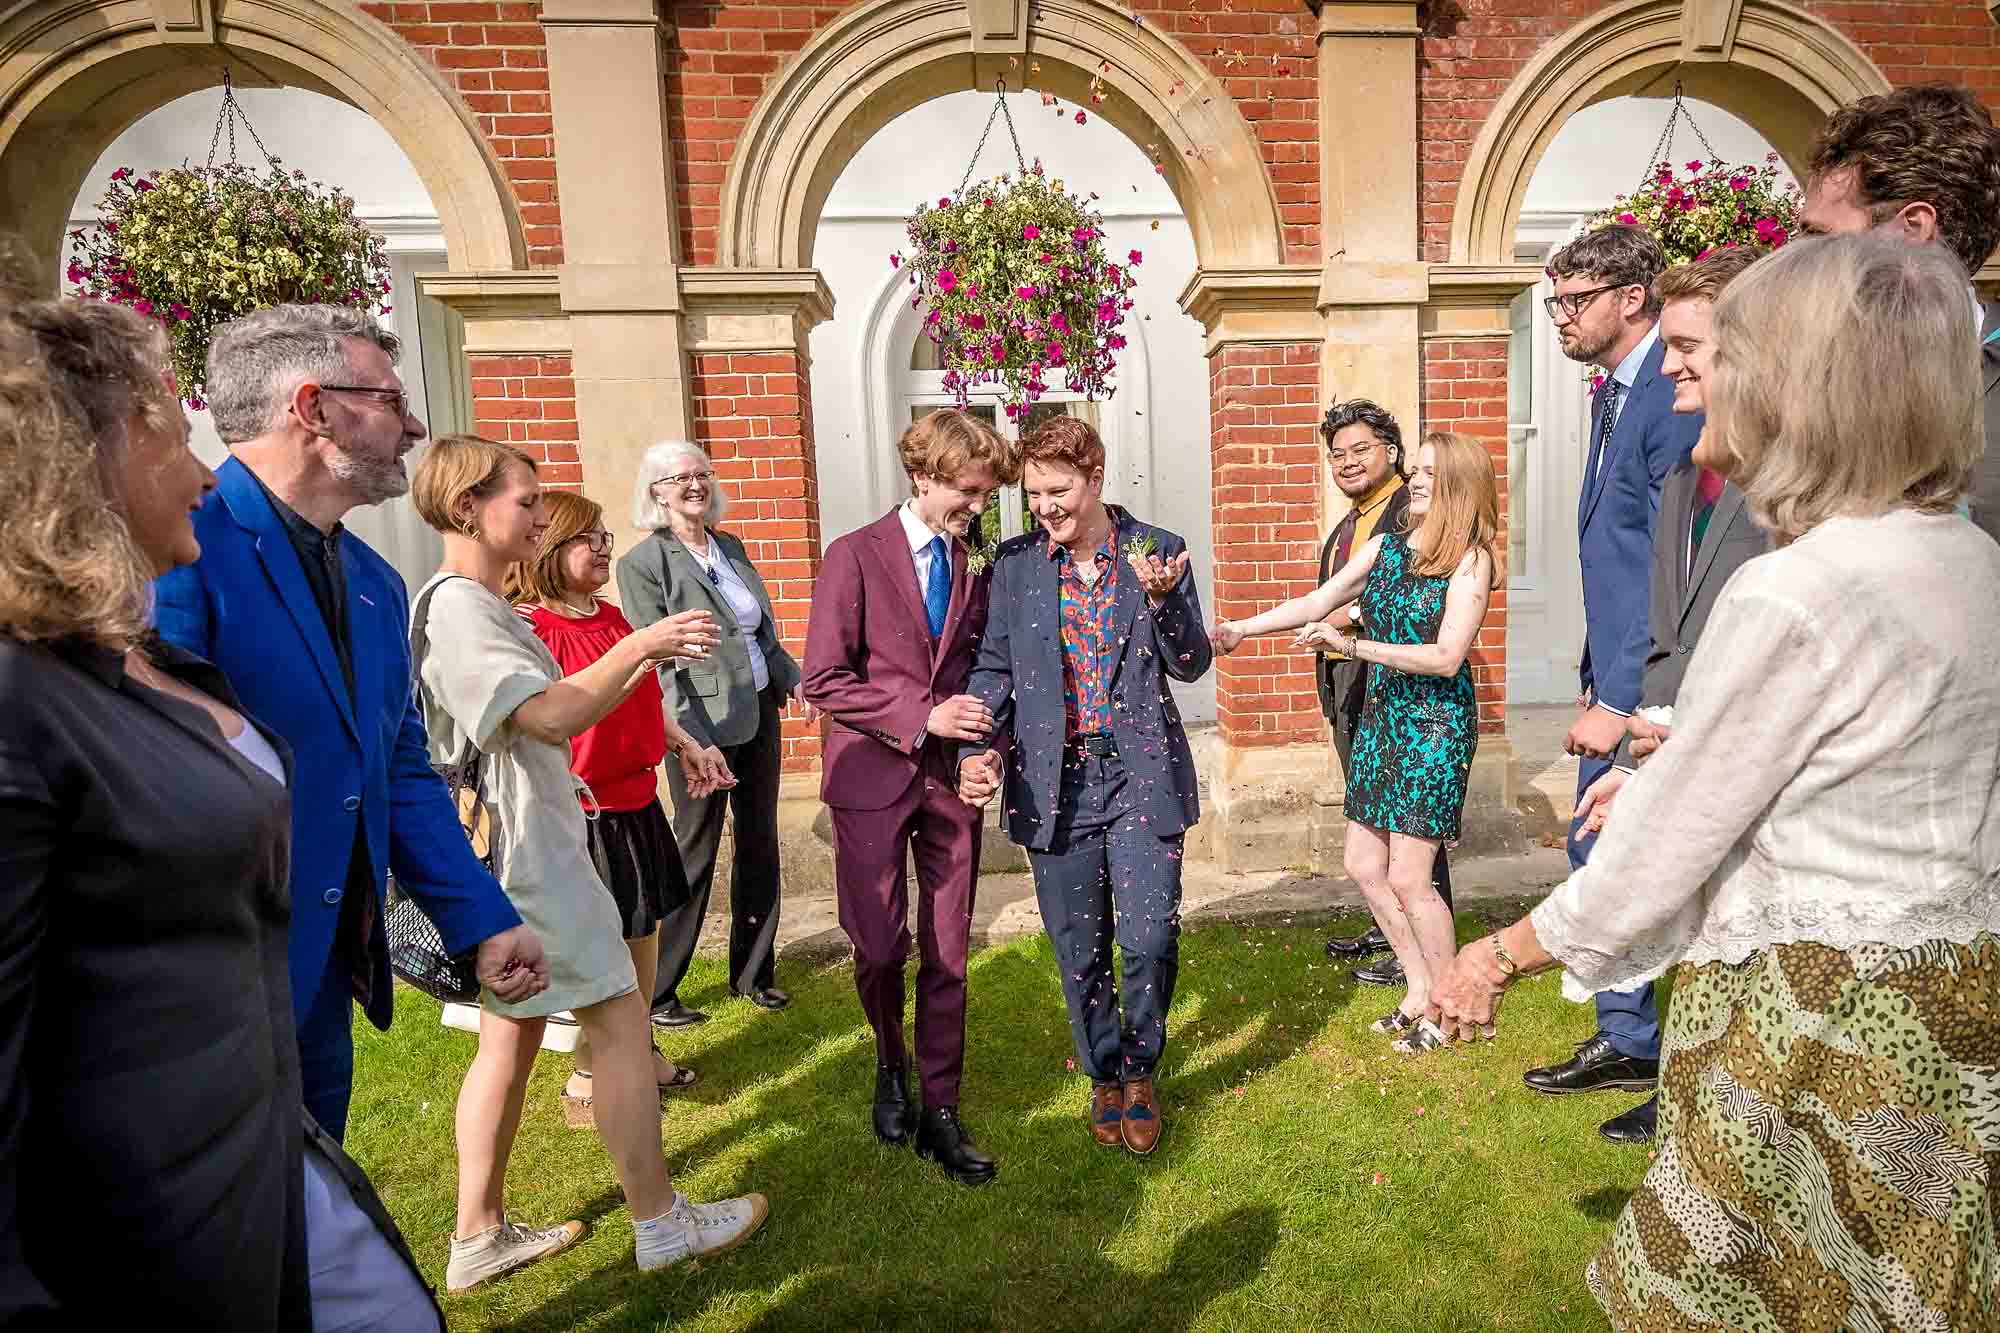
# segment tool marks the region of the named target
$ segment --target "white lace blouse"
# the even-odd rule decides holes
[[[1588,862],[1531,913],[1541,945],[1566,965],[1566,994],[1635,987],[1681,961],[1738,963],[1773,944],[1814,940],[1845,951],[1868,945],[1903,948],[1938,939],[1965,944],[1982,932],[2000,933],[2000,547],[1963,517],[1896,511],[1883,517],[1826,521],[1796,543],[1745,564],[1732,578],[1714,607],[1676,702],[1673,734],[1622,790]]]

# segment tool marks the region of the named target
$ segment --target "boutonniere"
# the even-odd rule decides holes
[[[996,552],[996,546],[991,544],[976,544],[968,540],[964,543],[968,552],[967,561],[967,570],[969,575],[976,576],[986,572],[990,568]]]
[[[1128,560],[1137,559],[1142,560],[1155,554],[1159,550],[1155,537],[1149,534],[1142,536],[1136,536],[1128,539],[1123,548],[1123,553]]]

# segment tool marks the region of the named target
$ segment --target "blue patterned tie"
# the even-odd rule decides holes
[[[931,637],[935,639],[941,636],[947,615],[950,599],[950,563],[944,537],[934,536],[928,548],[931,558],[925,594],[925,603]]]
[[[1594,445],[1589,458],[1583,494],[1586,498],[1594,493],[1598,478],[1617,418],[1616,408],[1622,386],[1614,379],[1607,379],[1602,392],[1602,414]]]

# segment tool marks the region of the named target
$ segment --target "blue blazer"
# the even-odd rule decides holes
[[[1596,700],[1627,714],[1641,706],[1643,669],[1650,647],[1649,607],[1653,527],[1664,479],[1692,450],[1701,433],[1703,415],[1673,413],[1674,384],[1661,371],[1666,346],[1657,340],[1642,362],[1599,467],[1595,488],[1587,486],[1579,499],[1578,524],[1587,639],[1580,667],[1581,686]],[[1587,445],[1597,440],[1604,404],[1602,394],[1593,409]]]
[[[1004,793],[1004,825],[1012,841],[1034,850],[1048,850],[1054,837],[1065,730],[1065,699],[1057,561],[1049,557],[1045,536],[1034,532],[1003,542],[995,556],[987,622],[967,686],[994,714],[996,745],[1012,740]],[[1196,767],[1165,677],[1192,683],[1210,670],[1213,658],[1192,573],[1185,574],[1160,607],[1154,610],[1128,565],[1120,570],[1114,609],[1121,632],[1111,679],[1114,735],[1123,764],[1135,778],[1140,811],[1161,837],[1184,831],[1199,819]],[[1180,537],[1115,510],[1119,559],[1129,541],[1151,536],[1163,561],[1176,557],[1186,546]]]
[[[431,768],[421,711],[414,703],[406,586],[390,565],[351,533],[341,538],[355,683],[351,702],[331,638],[289,537],[258,480],[233,457],[218,468],[218,486],[194,518],[202,555],[196,563],[167,573],[157,584],[156,626],[165,639],[212,662],[225,673],[246,711],[287,740],[298,759],[290,791],[293,835],[290,886],[289,969],[295,1020],[304,1023],[331,955],[358,818],[364,831],[376,899],[368,951],[372,984],[366,1012],[378,1029],[390,1026],[393,989],[382,922],[385,869],[428,912],[454,955],[520,923],[520,917],[471,850],[442,781]]]

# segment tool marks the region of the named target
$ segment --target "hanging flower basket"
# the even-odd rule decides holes
[[[962,409],[980,384],[997,385],[1006,415],[1016,418],[1059,380],[1069,390],[1093,399],[1109,396],[1118,353],[1127,345],[1120,330],[1130,309],[1142,252],[1133,249],[1119,261],[1107,253],[1101,217],[1089,197],[1070,193],[1037,162],[1012,176],[1004,174],[918,208],[907,224],[911,253],[890,255],[915,288],[912,307],[929,306],[922,330],[936,345],[945,387]],[[1006,115],[1004,95],[994,115]]]
[[[1796,185],[1778,185],[1779,160],[1774,152],[1759,168],[1731,166],[1722,162],[1695,160],[1686,163],[1684,177],[1670,163],[1661,163],[1632,196],[1618,195],[1611,206],[1585,218],[1579,232],[1592,231],[1615,222],[1643,227],[1658,240],[1670,265],[1692,262],[1712,250],[1745,244],[1774,249],[1784,245],[1795,229],[1798,204]]]
[[[289,171],[267,153],[268,170],[260,173],[231,161],[220,165],[171,167],[143,175],[126,166],[114,171],[98,211],[98,227],[72,231],[75,253],[65,276],[78,295],[124,305],[164,323],[170,340],[173,372],[182,399],[192,408],[202,408],[208,344],[215,327],[253,310],[283,303],[334,304],[387,313],[390,278],[384,242],[354,218],[354,201],[340,190]],[[241,114],[226,86],[224,116]]]

